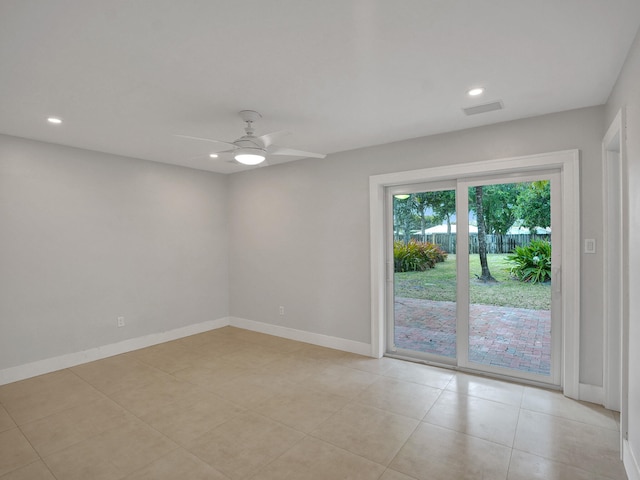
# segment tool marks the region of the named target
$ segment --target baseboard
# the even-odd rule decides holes
[[[598,386],[587,384],[579,383],[579,400],[594,403],[600,405],[604,405],[604,389],[602,386]]]
[[[629,480],[640,480],[640,467],[638,462],[629,444],[628,440],[625,439],[623,442],[623,460],[625,469]]]
[[[325,347],[367,356],[371,356],[371,345],[364,343],[265,323],[236,317],[224,317],[218,319],[163,332],[151,334],[78,352],[63,355],[0,370],[0,385],[2,385],[94,361],[181,338],[230,325],[240,328]]]
[[[0,385],[6,384],[97,360],[177,339],[230,325],[229,316],[214,320],[195,324],[164,332],[156,333],[82,351],[63,355],[0,370]]]
[[[230,317],[230,325],[236,327],[298,341],[366,356],[371,356],[371,345],[366,343],[354,341],[296,329],[235,317]]]

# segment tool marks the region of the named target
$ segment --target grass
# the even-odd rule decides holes
[[[481,271],[478,254],[471,254],[470,259],[470,295],[471,303],[543,310],[549,310],[551,302],[551,287],[549,283],[541,284],[532,284],[519,281],[511,277],[510,270],[512,263],[506,260],[507,254],[488,254],[488,260],[489,268],[493,277],[498,281],[494,283],[484,283],[477,280],[476,274],[479,275]],[[456,255],[449,254],[447,260],[424,272],[407,272],[395,274],[395,296],[402,297],[443,301],[456,301]]]

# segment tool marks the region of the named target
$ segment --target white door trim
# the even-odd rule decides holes
[[[604,278],[603,279],[604,326],[603,331],[603,373],[604,407],[619,411],[621,407],[622,375],[622,318],[624,306],[624,284],[622,274],[623,237],[622,208],[623,202],[622,181],[622,155],[623,151],[622,130],[622,111],[619,111],[603,139],[602,144],[603,166],[603,224],[604,228],[602,249]]]
[[[385,263],[385,189],[396,185],[420,183],[465,177],[538,170],[559,169],[561,173],[563,239],[562,244],[563,274],[561,279],[563,304],[562,308],[563,328],[562,384],[565,395],[579,399],[579,367],[580,269],[580,252],[579,149],[519,157],[493,160],[370,176],[370,251],[371,285],[371,355],[379,359],[385,352],[385,289],[388,272]]]

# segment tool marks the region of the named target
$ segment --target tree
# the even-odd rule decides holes
[[[431,207],[430,200],[428,193],[416,193],[412,195],[414,201],[414,205],[420,217],[420,223],[421,237],[423,242],[426,241],[425,236],[425,231],[427,227],[427,219],[428,217],[426,213],[429,208]],[[433,218],[431,216],[431,221]]]
[[[447,233],[451,234],[451,219],[456,212],[455,190],[443,190],[439,191],[426,192],[425,194],[432,209],[433,209],[434,215],[439,221],[447,221]]]
[[[522,222],[522,226],[529,228],[532,233],[536,227],[546,228],[551,226],[551,200],[550,183],[547,179],[541,181],[531,182],[521,189],[518,196],[515,209],[517,216]]]
[[[478,235],[479,253],[481,268],[481,274],[479,279],[484,282],[496,282],[495,278],[491,276],[487,260],[487,252],[485,224],[483,202],[483,186],[475,186],[475,208],[478,226]]]
[[[398,238],[400,237],[400,233],[402,230],[402,241],[406,244],[411,240],[411,229],[415,226],[416,220],[414,201],[410,195],[408,198],[404,199],[393,198],[394,231],[397,232]]]
[[[451,234],[452,217],[456,214],[456,203],[455,190],[443,190],[439,191],[426,192],[425,194],[429,204],[434,212],[434,217],[440,222],[446,221],[447,225],[447,252],[453,252],[453,238]]]
[[[483,187],[483,211],[486,229],[486,233],[501,235],[505,235],[518,218],[516,207],[517,200],[521,189],[521,184],[507,184],[487,185]]]

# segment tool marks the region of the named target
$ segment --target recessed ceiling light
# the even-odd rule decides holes
[[[467,94],[470,96],[476,96],[480,95],[484,92],[484,88],[480,87],[476,87],[469,90],[468,90]]]
[[[48,117],[47,120],[49,123],[54,124],[61,124],[62,122],[63,121],[59,118],[55,117]]]
[[[211,158],[218,158],[218,154],[214,153],[212,153],[208,156]]]

